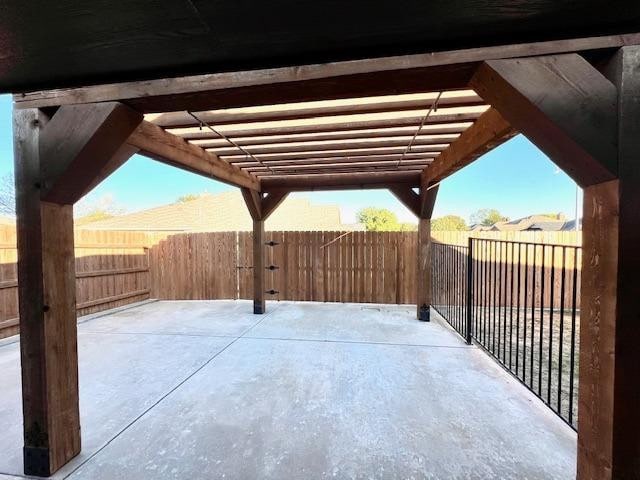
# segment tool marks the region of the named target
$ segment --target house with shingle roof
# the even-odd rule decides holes
[[[561,231],[567,222],[566,217],[562,214],[555,215],[532,215],[514,220],[499,222],[487,229],[490,231]]]
[[[202,194],[193,199],[174,203],[84,224],[81,228],[96,230],[113,230],[187,232],[252,231],[252,220],[240,192],[235,190],[216,194]],[[273,231],[330,231],[365,230],[361,224],[342,224],[339,205],[312,204],[308,199],[289,196],[265,222],[265,229]]]

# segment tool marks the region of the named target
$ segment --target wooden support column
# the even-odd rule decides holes
[[[431,304],[432,283],[431,256],[431,218],[439,186],[423,180],[419,195],[409,185],[392,185],[388,188],[394,196],[413,213],[418,217],[417,246],[416,291],[417,318],[420,319],[421,309],[427,308],[427,322],[429,318],[429,308]]]
[[[104,104],[94,109],[90,106],[62,107],[50,120],[38,109],[14,110],[14,153],[15,161],[19,295],[24,436],[24,471],[27,475],[50,476],[80,452],[81,444],[78,399],[78,374],[73,216],[73,204],[93,183],[143,116],[123,106]]]
[[[640,336],[640,282],[637,274],[640,269],[640,172],[638,166],[640,159],[640,46],[621,48],[611,62],[609,76],[618,88],[618,140],[617,161],[618,179],[586,187],[584,197],[581,332],[578,438],[578,479],[624,480],[640,478],[640,349],[638,343]]]
[[[422,184],[420,191],[420,204],[418,230],[416,282],[417,318],[420,318],[420,310],[426,306],[427,308],[431,306],[432,296],[432,277],[431,254],[431,219],[438,190],[438,185]],[[429,310],[427,310],[428,320],[430,315]]]
[[[264,224],[264,220],[253,220],[253,285],[254,291],[253,310],[254,314],[262,314],[266,312],[265,291],[265,247]]]
[[[265,277],[265,235],[264,222],[284,199],[288,196],[288,191],[279,189],[268,192],[265,196],[260,192],[246,188],[241,188],[242,194],[253,221],[253,277],[254,299],[254,314],[262,314],[266,312],[265,292],[266,294]]]

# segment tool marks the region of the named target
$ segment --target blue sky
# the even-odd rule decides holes
[[[483,208],[495,208],[508,217],[515,218],[542,212],[564,212],[570,219],[575,216],[576,184],[525,138],[520,135],[484,156],[474,163],[448,178],[441,184],[435,208],[434,217],[450,214],[460,215],[467,220],[474,211]],[[131,160],[95,189],[90,195],[97,200],[106,196],[111,196],[117,205],[130,212],[174,201],[179,196],[190,193],[219,192],[234,188],[224,184],[173,168],[139,156],[134,156]],[[317,203],[331,203],[340,205],[344,223],[355,222],[355,213],[361,208],[371,206],[387,208],[395,212],[402,221],[415,222],[415,217],[388,192],[381,190],[355,191],[296,193],[295,195],[307,197]],[[0,176],[13,172],[13,158],[11,124],[11,96],[0,95]]]

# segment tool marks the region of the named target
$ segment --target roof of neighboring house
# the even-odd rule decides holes
[[[487,231],[491,230],[492,227],[487,226],[480,224],[474,224],[469,227],[469,231]]]
[[[204,194],[192,200],[179,202],[94,222],[83,224],[82,228],[94,230],[185,231],[252,231],[252,220],[240,192],[235,190],[216,194]],[[334,230],[363,230],[362,224],[350,225],[341,223],[340,210],[337,205],[315,205],[305,198],[288,197],[265,222],[265,228],[272,231],[289,230]]]
[[[576,220],[574,219],[569,221],[565,222],[561,229],[563,231],[575,231],[576,229]],[[582,219],[578,219],[578,230],[581,231],[582,229]]]
[[[566,221],[564,215],[560,214],[556,216],[542,215],[533,215],[510,221],[498,222],[491,227],[491,230],[496,231],[519,231],[532,230],[553,231],[557,231],[561,230]]]

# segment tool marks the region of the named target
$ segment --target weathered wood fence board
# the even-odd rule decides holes
[[[142,232],[115,232],[78,230],[75,234],[76,258],[76,278],[78,315],[85,315],[147,299],[150,295],[149,261],[148,237]],[[0,339],[18,333],[17,261],[16,238],[15,228],[0,226]]]

